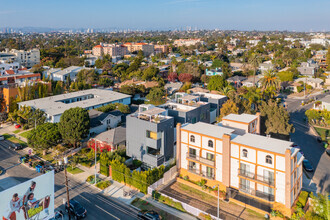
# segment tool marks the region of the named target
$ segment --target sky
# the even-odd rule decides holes
[[[107,28],[153,30],[170,30],[189,27],[201,29],[244,30],[278,30],[301,31],[330,31],[330,0],[209,0],[90,0],[0,0],[0,27],[39,27],[62,28]]]

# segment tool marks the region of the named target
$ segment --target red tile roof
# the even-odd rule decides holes
[[[98,45],[93,48],[104,48],[100,45]]]
[[[5,72],[6,74],[10,74],[11,75],[16,73],[12,70],[6,70]]]

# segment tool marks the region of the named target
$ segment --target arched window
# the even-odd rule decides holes
[[[245,149],[242,150],[243,155],[242,156],[247,158],[248,156],[248,151]]]
[[[208,142],[208,147],[214,148],[213,147],[213,142],[214,141],[210,140]]]
[[[190,142],[194,142],[193,143],[195,142],[195,138],[194,135],[191,135],[190,138]]]
[[[267,155],[266,158],[266,163],[271,164],[272,164],[272,157],[269,155]]]

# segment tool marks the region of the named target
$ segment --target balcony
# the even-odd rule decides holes
[[[239,189],[241,192],[246,193],[250,195],[255,196],[262,199],[272,202],[274,201],[274,195],[272,194],[266,193],[258,190],[250,189],[249,186],[244,185],[240,184]]]
[[[209,180],[214,180],[215,178],[214,171],[213,173],[209,173],[202,171],[198,169],[195,168],[197,167],[192,167],[188,165],[188,172],[190,172],[194,174],[198,175],[204,178],[211,179]]]
[[[209,166],[215,167],[215,160],[213,160],[206,158],[202,157],[192,154],[187,153],[186,155],[187,159],[200,163],[202,163]]]
[[[247,171],[243,169],[238,169],[238,176],[246,178],[250,180],[266,184],[270,186],[274,186],[274,177],[266,177],[262,175],[257,175],[254,173]]]

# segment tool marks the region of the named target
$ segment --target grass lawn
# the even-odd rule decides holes
[[[22,131],[21,129],[18,129],[12,132],[15,134],[16,134]]]
[[[192,195],[194,195],[202,200],[206,202],[211,202],[211,203],[213,202],[215,197],[212,196],[208,194],[196,189],[186,185],[179,183],[178,182],[178,186],[181,190],[186,192]],[[220,202],[222,202],[221,199]]]
[[[133,200],[131,204],[136,207],[144,211],[148,210],[152,210],[157,212],[160,216],[161,214],[162,219],[172,219],[177,220],[181,219],[168,213],[154,206],[148,202],[144,200],[137,198]]]
[[[72,170],[72,166],[68,166],[67,168],[67,172],[71,173],[72,174],[78,174],[84,172],[84,171],[76,167],[75,166]]]
[[[314,127],[318,134],[319,134],[323,141],[327,141],[327,137],[329,137],[330,135],[330,129],[322,128],[318,127]]]
[[[6,133],[6,134],[3,135],[5,138],[6,139],[14,143],[18,143],[22,145],[23,146],[27,146],[27,143],[17,138]]]
[[[25,138],[29,137],[27,136],[32,132],[30,131],[26,131],[24,132],[23,132],[20,134],[19,135]]]

